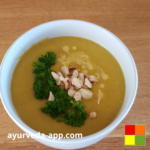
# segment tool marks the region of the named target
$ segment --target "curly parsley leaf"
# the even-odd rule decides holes
[[[38,58],[38,61],[33,63],[33,68],[34,66],[33,72],[35,75],[33,86],[34,92],[35,97],[38,99],[48,99],[49,93],[51,91],[55,97],[55,100],[53,101],[49,101],[47,102],[45,107],[40,109],[42,112],[50,115],[53,119],[57,119],[57,121],[62,121],[67,124],[73,126],[81,127],[84,123],[87,118],[87,113],[84,109],[83,104],[82,102],[78,102],[75,104],[70,96],[68,96],[67,90],[61,89],[58,85],[57,87],[56,83],[51,74],[52,70],[50,70],[50,67],[55,64],[56,56],[53,52],[48,52],[44,55],[40,55],[42,56]]]

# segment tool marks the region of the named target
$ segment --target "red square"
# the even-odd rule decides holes
[[[135,125],[125,125],[125,135],[135,135]]]

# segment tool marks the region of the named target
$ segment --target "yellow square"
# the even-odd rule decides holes
[[[135,135],[125,135],[125,145],[135,145]]]

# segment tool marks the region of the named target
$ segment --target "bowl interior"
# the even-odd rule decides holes
[[[30,128],[21,121],[14,108],[12,103],[10,91],[10,87],[12,74],[17,63],[18,63],[19,59],[16,59],[20,56],[29,48],[35,43],[44,38],[48,37],[52,38],[62,36],[73,36],[85,38],[93,41],[99,44],[105,48],[116,58],[120,65],[123,71],[125,79],[126,86],[126,90],[124,102],[122,107],[119,113],[113,122],[103,130],[93,135],[98,136],[105,133],[110,131],[116,127],[122,120],[126,115],[130,109],[134,101],[137,89],[138,81],[137,72],[135,64],[133,59],[130,53],[124,44],[114,35],[112,33],[101,27],[93,24],[82,21],[70,20],[62,20],[58,21],[55,21],[43,24],[32,29],[27,32],[17,39],[9,49],[6,54],[2,62],[0,74],[0,87],[3,105],[10,116],[23,130],[29,133],[37,133]]]

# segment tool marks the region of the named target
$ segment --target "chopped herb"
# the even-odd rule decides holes
[[[84,110],[83,103],[81,100],[79,103],[78,101],[75,105],[74,103],[73,106],[71,113],[67,113],[65,116],[64,121],[65,123],[70,125],[73,126],[82,127],[80,126],[84,125],[84,122],[87,118],[87,112]]]
[[[81,127],[84,123],[87,118],[87,112],[84,110],[83,103],[82,101],[75,103],[74,103],[73,99],[69,96],[68,95],[67,90],[61,89],[58,85],[57,87],[56,83],[51,74],[52,70],[50,70],[50,67],[55,64],[56,56],[53,52],[48,52],[44,55],[41,55],[41,57],[39,57],[38,61],[33,63],[33,68],[34,66],[33,73],[35,74],[34,85],[33,83],[34,94],[37,99],[48,99],[49,93],[51,91],[55,97],[55,100],[53,101],[49,101],[47,102],[45,107],[41,109],[41,111],[47,114],[50,114],[51,117],[67,124],[73,126]]]

